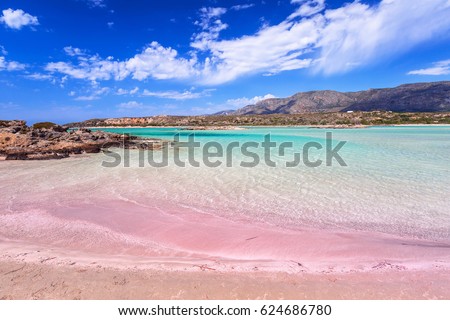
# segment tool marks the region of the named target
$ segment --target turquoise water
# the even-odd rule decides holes
[[[279,224],[296,224],[306,226],[375,231],[397,235],[431,239],[450,239],[450,126],[411,126],[407,127],[373,127],[361,129],[340,129],[336,130],[295,127],[280,128],[270,127],[228,131],[184,131],[177,128],[116,128],[103,130],[119,133],[127,133],[138,136],[173,140],[175,134],[179,133],[183,142],[192,133],[201,145],[194,157],[201,162],[198,168],[188,165],[182,168],[169,161],[169,166],[162,168],[153,168],[146,164],[142,169],[138,164],[138,151],[131,151],[131,168],[114,168],[115,173],[145,184],[145,189],[136,189],[132,192],[111,187],[125,199],[146,198],[151,191],[178,205],[226,216],[244,216]],[[276,163],[275,168],[262,163],[249,169],[239,165],[240,161],[251,160],[237,150],[232,153],[233,162],[231,168],[223,164],[215,169],[202,164],[201,147],[207,142],[216,141],[225,149],[232,142],[262,142],[267,133],[278,146],[272,150],[271,157]],[[293,152],[299,152],[307,142],[317,142],[326,147],[326,132],[332,132],[332,145],[336,146],[341,141],[347,141],[339,153],[347,166],[342,166],[334,160],[332,166],[307,167],[303,162],[293,168],[285,166],[286,161],[292,160]],[[295,147],[283,156],[276,153],[281,142],[292,142]],[[317,150],[313,148],[309,156],[311,161],[325,160],[325,149]],[[252,150],[263,160],[264,152],[261,147]],[[187,151],[180,149],[181,159],[188,160]],[[173,149],[169,151],[169,159],[173,158]]]
[[[213,141],[221,144],[226,153],[226,146],[236,141],[241,145],[246,142],[258,142],[260,147],[252,150],[262,157],[263,151],[261,144],[264,140],[265,135],[270,134],[271,140],[277,143],[276,147],[272,148],[271,153],[273,160],[279,160],[280,164],[293,159],[291,153],[302,151],[303,146],[309,142],[318,142],[325,148],[319,151],[314,147],[310,149],[311,161],[318,159],[325,160],[326,132],[332,133],[332,146],[335,147],[341,140],[346,142],[339,152],[348,167],[344,170],[369,176],[374,174],[390,179],[397,177],[401,179],[414,179],[418,182],[425,180],[446,183],[450,177],[450,126],[411,126],[409,127],[371,127],[363,129],[341,129],[337,130],[315,129],[300,127],[278,127],[256,128],[249,127],[240,131],[188,131],[175,128],[116,128],[103,130],[118,133],[127,133],[137,136],[158,138],[173,141],[175,135],[179,133],[181,141],[187,141],[189,135],[195,135],[195,140],[201,143],[198,154],[205,143]],[[286,148],[286,157],[279,157],[278,152],[279,145],[284,142],[292,142],[293,148]],[[233,151],[233,157],[243,160],[250,160],[239,152]],[[339,171],[339,164],[333,161],[333,168]]]

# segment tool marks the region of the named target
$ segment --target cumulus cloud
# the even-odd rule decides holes
[[[445,60],[443,61],[435,62],[432,67],[428,68],[415,70],[408,72],[409,75],[430,75],[434,76],[443,75],[450,75],[450,60]]]
[[[117,96],[118,95],[124,95],[128,94],[128,90],[127,90],[120,88],[116,91]]]
[[[72,57],[76,56],[80,56],[85,55],[85,51],[82,50],[78,48],[75,48],[71,46],[67,46],[63,48],[64,52],[68,55]]]
[[[113,57],[110,56],[103,60],[99,55],[94,55],[90,56],[83,50],[69,46],[63,49],[68,56],[77,58],[77,64],[75,65],[70,62],[53,62],[49,63],[45,66],[45,70],[54,73],[59,73],[64,74],[76,79],[84,79],[92,81],[103,80],[108,80],[112,79],[117,80],[123,80],[130,74],[123,62],[115,61]]]
[[[20,9],[14,10],[10,8],[2,11],[2,16],[0,16],[0,22],[5,24],[7,27],[18,30],[25,26],[39,25],[38,18],[27,13]]]
[[[254,34],[230,39],[220,39],[220,32],[229,26],[220,19],[228,12],[226,8],[202,8],[199,14],[200,18],[194,23],[201,29],[191,37],[191,50],[183,55],[173,48],[164,46],[157,42],[152,42],[138,54],[126,60],[116,61],[110,57],[103,59],[97,55],[76,55],[77,62],[52,62],[47,65],[47,71],[62,73],[74,78],[94,81],[115,79],[119,81],[128,77],[141,81],[151,78],[160,80],[167,79],[187,80],[204,85],[215,85],[232,81],[240,77],[255,74],[273,74],[290,70],[308,69],[325,74],[331,74],[347,72],[356,68],[379,62],[386,58],[400,54],[431,39],[444,35],[450,30],[450,4],[448,0],[421,1],[397,0],[383,0],[376,4],[371,5],[356,1],[345,4],[339,8],[326,10],[324,0],[292,0],[294,7],[293,13],[277,24],[264,27]]]
[[[177,51],[169,47],[165,48],[156,42],[152,42],[148,47],[144,49],[142,53],[136,55],[123,63],[123,67],[127,72],[132,74],[132,79],[143,80],[150,77],[156,79],[184,79],[190,77],[196,73],[195,65],[197,62],[196,58],[187,59],[179,57]]]
[[[54,73],[58,72],[69,76],[76,79],[86,79],[91,81],[104,80],[108,80],[112,79],[117,80],[122,80],[130,74],[123,62],[115,61],[110,57],[102,59],[97,55],[86,58],[79,57],[78,65],[74,66],[71,62],[62,62],[48,63],[45,68],[48,72]]]
[[[155,91],[153,92],[146,89],[145,89],[142,94],[143,96],[147,96],[161,98],[177,100],[186,100],[195,99],[207,96],[209,96],[211,91],[213,91],[212,89],[206,90],[199,92],[194,92],[189,90],[181,91],[183,92],[170,90],[171,91]]]
[[[24,70],[26,66],[24,64],[14,61],[9,61],[4,58],[6,57],[0,56],[0,70],[12,71],[23,70]]]
[[[138,80],[144,80],[148,78],[159,79],[186,79],[191,77],[198,72],[194,66],[197,62],[196,58],[187,59],[179,57],[177,51],[171,48],[162,47],[158,42],[153,42],[140,53],[129,59],[124,61],[120,61],[114,60],[112,56],[104,59],[97,55],[89,56],[85,55],[80,49],[69,47],[65,48],[66,53],[71,56],[76,56],[77,60],[76,64],[69,62],[52,62],[47,64],[45,68],[48,72],[65,74],[76,79],[85,79],[93,81],[102,80],[122,80],[131,75],[132,78]]]
[[[200,9],[200,20],[195,22],[195,24],[200,25],[202,28],[207,29],[210,24],[212,19],[219,17],[227,12],[227,8],[217,7],[204,7]]]
[[[226,106],[236,109],[244,107],[248,105],[252,105],[264,100],[269,99],[275,98],[277,97],[271,94],[267,94],[263,96],[256,96],[252,98],[242,97],[243,98],[230,99],[226,101]]]
[[[6,62],[6,69],[9,71],[24,70],[26,66],[24,66],[26,65],[15,61],[8,61],[10,62]]]
[[[139,90],[139,87],[136,87],[130,90],[128,90],[126,89],[120,88],[116,91],[116,95],[132,95],[136,94]]]

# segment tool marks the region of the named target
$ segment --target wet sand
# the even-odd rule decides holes
[[[450,299],[450,285],[449,268],[438,261],[432,266],[422,269],[411,269],[385,261],[375,265],[366,270],[337,271],[332,268],[314,272],[297,262],[284,265],[285,271],[266,271],[270,265],[267,261],[248,261],[243,269],[242,262],[193,259],[168,260],[163,258],[146,259],[134,257],[116,256],[93,254],[50,248],[44,246],[15,243],[0,242],[0,299]]]
[[[41,262],[31,263],[18,261],[21,259],[0,261],[0,299],[450,299],[450,278],[447,271],[440,270],[425,272],[391,270],[368,273],[326,274],[295,274],[258,272],[236,273],[221,272],[209,269],[197,271],[160,271],[148,269],[118,269],[105,267],[97,263],[89,267],[67,261],[63,263],[57,259],[43,258]]]

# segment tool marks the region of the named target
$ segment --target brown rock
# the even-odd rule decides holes
[[[130,136],[98,131],[92,131],[88,129],[80,129],[75,131],[67,132],[66,128],[57,125],[46,123],[30,128],[25,126],[25,122],[15,121],[0,121],[0,159],[9,160],[39,160],[60,159],[68,157],[72,154],[91,153],[99,153],[103,148],[120,147],[138,149],[159,149],[162,145],[161,140],[153,139],[144,139]]]

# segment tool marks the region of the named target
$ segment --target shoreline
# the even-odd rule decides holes
[[[41,260],[30,261],[29,257],[34,253],[23,249],[21,253],[2,252],[0,259],[0,299],[155,299],[223,299],[227,300],[238,299],[297,299],[326,300],[355,299],[359,300],[370,299],[390,300],[395,299],[450,299],[448,271],[439,269],[422,271],[391,269],[380,269],[367,272],[356,272],[340,273],[324,272],[317,274],[301,272],[292,273],[280,272],[271,272],[255,270],[244,272],[225,272],[206,267],[189,270],[161,270],[141,268],[131,265],[120,268],[106,265],[102,262],[86,260],[84,264],[78,262],[76,258],[68,256],[61,258],[51,250],[47,252],[35,248],[34,254]]]
[[[385,125],[382,124],[378,125],[367,125],[355,126],[341,127],[330,125],[272,125],[274,126],[266,125],[258,125],[250,126],[248,125],[236,126],[236,128],[242,128],[240,129],[231,128],[229,129],[219,129],[222,130],[240,130],[250,128],[293,128],[297,127],[302,128],[309,128],[313,129],[326,128],[335,129],[333,128],[342,129],[362,129],[374,127],[408,127],[412,126],[425,127],[429,126],[432,127],[437,127],[441,126],[446,127],[450,127],[450,124],[405,124]],[[94,127],[86,126],[85,129],[101,129],[103,128],[108,129],[135,128],[137,129],[160,128],[158,129],[169,128],[177,129],[182,128],[191,127],[193,128],[188,130],[196,131],[195,127],[189,126],[96,126]],[[201,126],[203,128],[210,126]],[[210,127],[216,127],[215,125]]]
[[[242,218],[232,219],[167,204],[157,210],[125,201],[95,200],[95,205],[74,204],[70,207],[49,208],[0,215],[0,248],[4,246],[4,251],[14,251],[8,244],[27,248],[31,243],[42,248],[50,248],[62,255],[66,251],[77,256],[100,255],[114,267],[122,260],[134,263],[141,261],[148,265],[153,262],[165,264],[173,262],[177,264],[206,264],[222,271],[240,270],[247,271],[254,269],[269,271],[303,271],[311,273],[319,273],[325,271],[342,272],[367,271],[376,268],[397,268],[405,270],[422,270],[436,267],[450,269],[450,243],[444,239],[424,240],[376,232],[297,226],[279,226],[266,222],[259,222]]]

